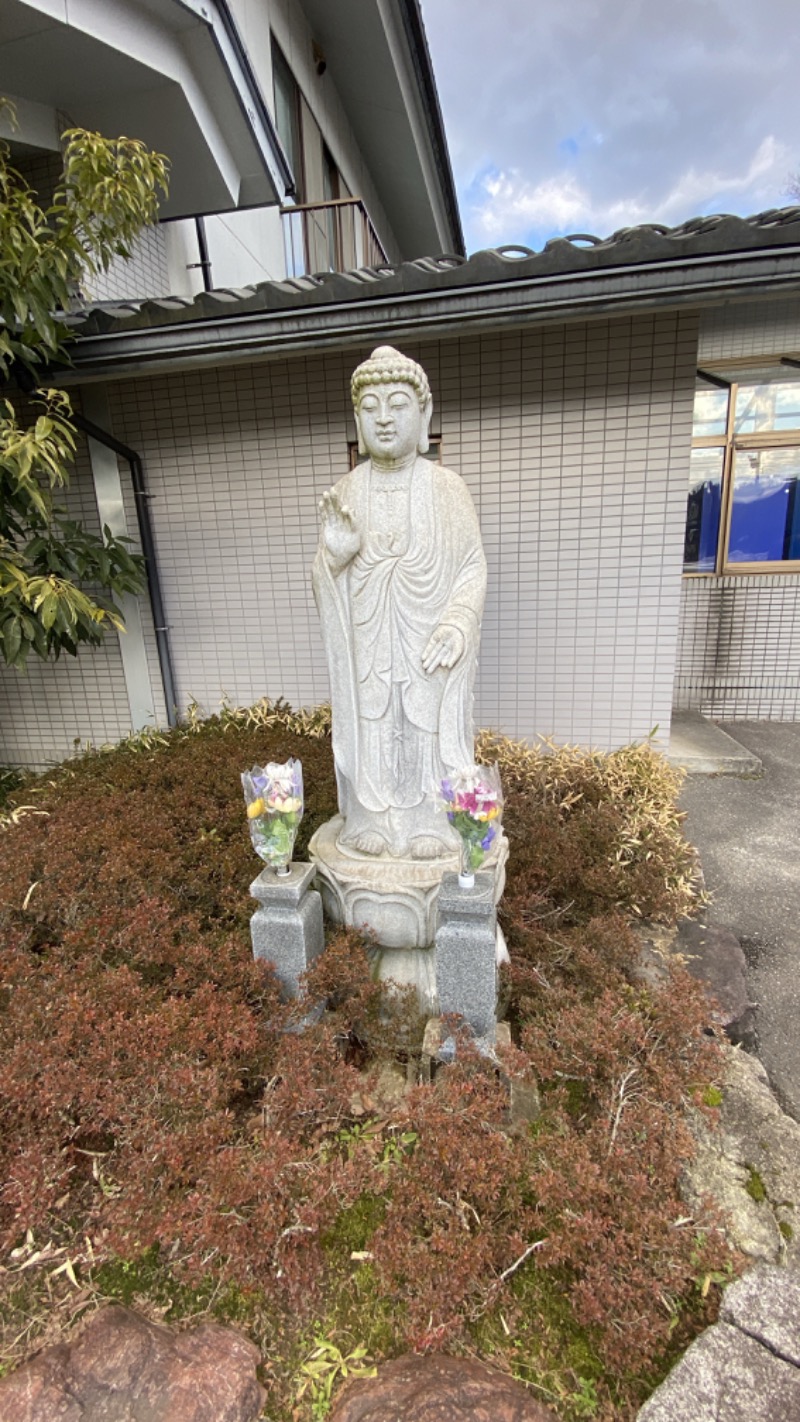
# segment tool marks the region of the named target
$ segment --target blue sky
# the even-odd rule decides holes
[[[721,211],[748,214],[792,202],[786,187],[800,167],[800,10],[796,0],[421,0],[443,110],[468,250],[514,242],[539,249],[550,236],[581,232],[604,236],[621,227],[650,221],[674,225],[696,215]]]

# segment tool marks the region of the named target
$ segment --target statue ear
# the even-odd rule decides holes
[[[422,408],[422,416],[421,421],[420,436],[417,448],[419,454],[424,454],[428,452],[429,448],[429,430],[432,414],[432,398],[429,396]]]
[[[362,456],[366,455],[368,451],[364,442],[361,427],[359,415],[356,411],[354,415],[357,434],[358,453]]]

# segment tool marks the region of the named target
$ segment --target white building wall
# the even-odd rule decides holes
[[[271,32],[283,52],[326,143],[352,195],[362,199],[391,260],[399,260],[401,255],[329,70],[318,76],[313,56],[313,35],[298,0],[234,0],[233,11],[270,113],[274,114],[271,44]],[[283,279],[287,272],[281,214],[277,207],[215,215],[205,219],[214,287],[239,287],[261,281]]]
[[[680,574],[696,343],[693,317],[643,318],[403,346],[422,361],[431,376],[444,462],[461,471],[476,500],[490,571],[476,709],[477,721],[516,734],[613,747],[669,723],[680,592]],[[211,712],[224,696],[244,704],[264,694],[310,705],[328,697],[327,675],[309,576],[317,539],[319,495],[348,468],[348,441],[355,438],[347,387],[358,350],[342,354],[142,380],[110,388],[115,433],[142,452],[148,472],[180,703],[195,698]]]
[[[241,12],[244,38],[268,104],[273,113],[273,96],[270,52],[263,40],[265,26],[264,11],[268,10],[269,23],[351,194],[362,199],[391,260],[399,261],[401,254],[344,109],[329,69],[321,76],[317,74],[313,56],[313,35],[299,0],[233,0],[233,7],[238,19]]]
[[[232,8],[268,109],[274,115],[270,35],[273,31],[352,195],[362,198],[391,260],[399,260],[400,252],[329,71],[318,76],[311,51],[314,37],[298,0],[235,0]],[[134,244],[130,261],[115,260],[107,272],[97,274],[86,283],[88,296],[95,301],[133,300],[170,295],[191,295],[203,288],[201,273],[189,265],[199,258],[192,219],[149,228]],[[213,286],[238,288],[264,281],[284,279],[287,273],[281,214],[277,206],[207,215],[206,227]]]
[[[178,291],[171,291],[172,282],[168,254],[167,229],[165,225],[147,227],[132,245],[130,259],[115,258],[107,270],[87,277],[83,285],[86,296],[91,300],[100,302],[142,299],[170,294],[180,295],[187,294],[188,282]]]
[[[442,439],[442,460],[462,473],[476,502],[490,569],[475,719],[513,735],[612,747],[668,726],[672,693],[696,347],[695,318],[665,315],[403,345],[428,371],[435,396],[434,433]],[[211,713],[225,696],[242,705],[265,695],[308,705],[328,698],[328,681],[309,575],[317,540],[319,495],[349,468],[348,444],[355,436],[349,397],[349,374],[367,350],[131,381],[108,387],[114,433],[142,454],[147,475],[180,704],[194,698]],[[119,655],[112,642],[72,663],[34,670],[35,688],[23,706],[10,672],[0,678],[0,762],[42,762],[69,752],[74,737],[111,741],[128,730]]]
[[[800,720],[800,575],[767,572],[753,575],[685,577],[683,584],[680,636],[675,685],[675,709],[693,709],[720,720],[737,718]],[[734,304],[701,314],[698,365],[716,360],[800,353],[800,300],[781,298],[752,304]]]
[[[400,261],[401,253],[353,133],[330,71],[318,76],[313,57],[313,35],[298,0],[234,0],[232,7],[269,110],[274,115],[270,32],[274,33],[326,143],[352,195],[362,199],[391,261]],[[214,287],[238,287],[261,281],[284,279],[287,271],[281,215],[277,207],[208,216],[206,226]]]

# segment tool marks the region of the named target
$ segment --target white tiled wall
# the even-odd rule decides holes
[[[800,350],[800,298],[778,297],[754,303],[731,304],[703,312],[701,318],[698,352],[699,362],[776,354],[789,354]]]
[[[516,734],[614,746],[668,722],[680,591],[680,566],[695,351],[694,321],[670,316],[403,347],[425,364],[433,384],[444,462],[461,471],[476,500],[490,571],[476,712],[478,720]],[[194,697],[212,711],[224,694],[242,704],[266,693],[306,705],[327,697],[327,677],[308,575],[317,539],[316,503],[322,491],[347,469],[347,441],[354,436],[347,383],[358,352],[121,384],[111,390],[115,432],[143,453],[154,494],[153,510],[181,701]]]
[[[475,719],[511,734],[611,747],[668,725],[673,681],[696,338],[694,317],[666,315],[402,346],[426,366],[435,395],[434,432],[441,433],[443,461],[462,473],[476,502],[490,570]],[[349,373],[364,351],[138,380],[109,387],[114,433],[142,454],[154,497],[151,505],[181,703],[193,697],[212,712],[224,695],[243,705],[265,694],[301,705],[319,702],[328,696],[327,676],[309,575],[317,540],[319,494],[348,469],[348,441],[355,437],[349,398]],[[64,712],[62,675],[37,669],[37,710],[43,742]],[[116,682],[105,725],[82,714],[51,746],[58,755],[72,733],[110,739],[126,730]],[[66,673],[73,689],[84,676],[83,662]],[[88,654],[86,673],[114,650]]]
[[[800,575],[766,573],[758,575],[691,578],[684,579],[675,692],[675,708],[699,710],[710,717],[793,720],[800,718]],[[732,305],[702,314],[698,358],[700,366],[705,361],[800,352],[800,300],[786,298],[753,304]]]
[[[757,719],[796,720],[800,711],[800,577],[790,574],[685,579],[681,615],[681,631],[675,689],[675,705],[677,710],[696,709],[716,719]]]
[[[93,301],[133,300],[170,294],[171,286],[167,252],[167,229],[163,226],[150,226],[143,231],[132,246],[130,259],[115,258],[106,272],[100,272],[86,279],[86,291]]]

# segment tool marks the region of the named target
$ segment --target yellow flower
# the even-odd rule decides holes
[[[263,798],[260,797],[247,805],[247,815],[248,819],[254,819],[265,813],[265,806]]]

